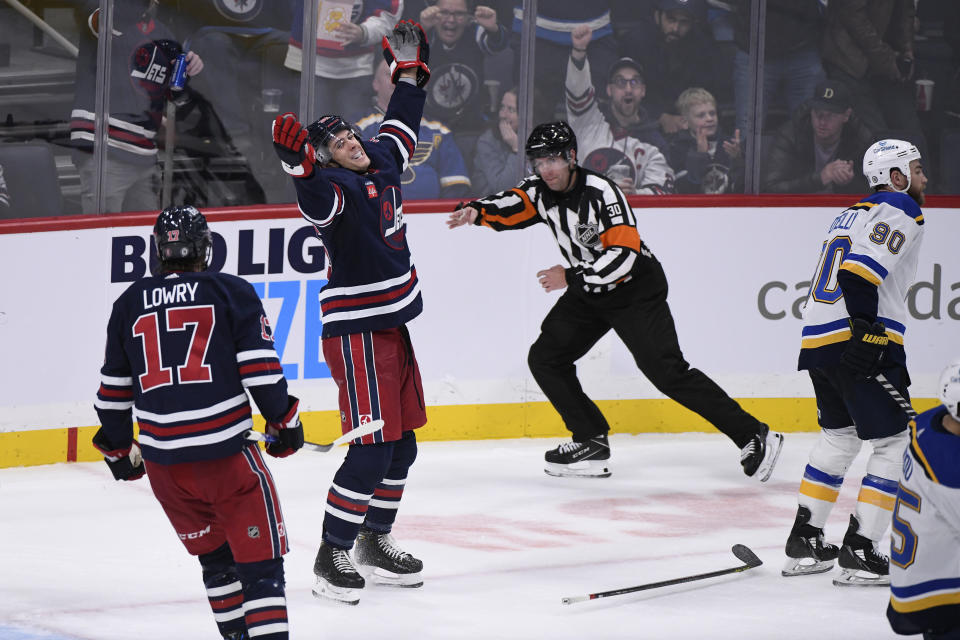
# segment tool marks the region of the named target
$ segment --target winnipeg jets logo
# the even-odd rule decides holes
[[[234,21],[245,22],[253,20],[261,11],[263,7],[263,0],[215,0],[214,4],[219,12],[224,16]]]
[[[463,64],[454,63],[443,67],[436,73],[435,81],[431,83],[428,99],[432,105],[443,109],[460,110],[477,92],[480,84],[477,76],[473,69]]]
[[[593,247],[600,244],[599,230],[597,224],[593,223],[589,223],[587,224],[577,224],[575,229],[577,240],[586,247]]]

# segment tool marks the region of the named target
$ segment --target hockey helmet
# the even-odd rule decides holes
[[[960,420],[960,359],[957,359],[945,368],[940,375],[938,386],[938,397],[942,404],[946,406],[951,416],[956,420]]]
[[[921,155],[916,146],[906,141],[894,139],[885,139],[876,142],[868,148],[863,159],[863,174],[867,178],[869,186],[873,188],[885,185],[892,185],[890,177],[890,169],[897,168],[908,179],[907,186],[902,191],[907,191],[911,183],[910,161],[921,159]]]
[[[190,205],[166,207],[159,215],[155,224],[153,233],[160,262],[202,260],[205,267],[209,262],[212,245],[211,234],[205,218],[199,210]]]
[[[537,125],[528,136],[525,146],[525,153],[529,159],[551,156],[562,156],[569,160],[572,159],[569,150],[577,151],[577,141],[575,133],[567,122],[561,120]]]
[[[310,143],[314,146],[316,159],[320,164],[328,164],[332,159],[332,153],[328,145],[338,132],[345,130],[352,131],[357,140],[362,142],[362,135],[359,129],[353,124],[337,115],[324,115],[314,122],[307,126]]]

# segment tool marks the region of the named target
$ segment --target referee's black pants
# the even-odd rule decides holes
[[[569,286],[542,322],[540,335],[530,349],[528,363],[533,376],[572,434],[574,441],[581,442],[609,431],[609,425],[597,406],[584,392],[577,377],[575,362],[584,355],[612,328],[631,352],[639,369],[659,391],[707,420],[742,448],[761,427],[761,423],[745,411],[705,374],[689,365],[683,357],[667,300],[667,282],[661,266],[655,258],[645,258],[647,268],[645,273],[607,293],[590,294]]]

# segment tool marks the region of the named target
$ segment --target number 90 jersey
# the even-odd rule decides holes
[[[141,279],[130,286],[115,302],[108,325],[105,357],[95,407],[110,443],[117,448],[129,445],[133,437],[132,409],[140,426],[139,441],[144,459],[161,465],[223,458],[237,453],[248,443],[241,434],[253,426],[247,390],[268,422],[280,420],[288,410],[287,386],[260,299],[250,284],[237,276],[212,272],[177,272]]]
[[[924,230],[923,214],[918,204],[906,193],[882,191],[872,194],[842,212],[830,225],[804,307],[799,370],[838,363],[845,342],[851,337],[849,303],[839,282],[840,272],[846,272],[843,277],[854,276],[865,285],[862,289],[876,295],[876,319],[883,323],[890,340],[887,356],[892,361],[905,366],[904,337],[907,314],[905,301],[906,295],[915,278],[918,258]]]

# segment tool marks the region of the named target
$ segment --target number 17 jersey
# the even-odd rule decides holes
[[[804,307],[801,348],[798,365],[800,370],[836,364],[850,335],[850,315],[838,277],[839,271],[846,271],[876,288],[877,320],[882,322],[890,339],[887,356],[892,361],[905,366],[904,338],[907,314],[905,298],[915,278],[924,229],[923,214],[918,204],[906,193],[881,191],[864,198],[841,213],[830,225]]]

